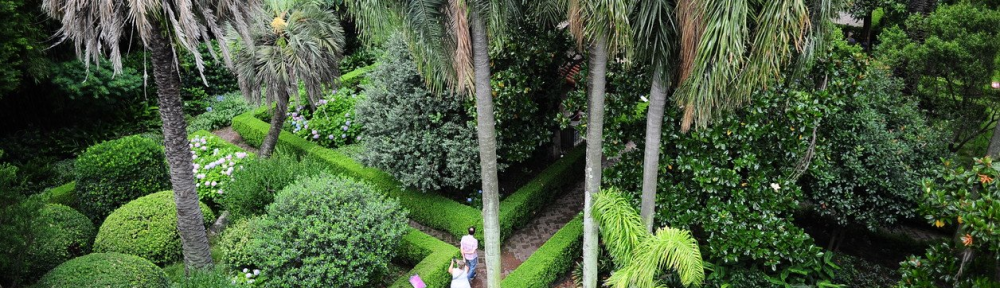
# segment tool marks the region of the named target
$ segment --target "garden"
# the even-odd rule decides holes
[[[0,124],[0,272],[0,288],[37,287],[840,287],[1000,287],[1000,105],[1000,2],[992,0],[558,1],[407,1],[215,0],[181,1],[0,0],[0,16],[22,25],[1,31]]]

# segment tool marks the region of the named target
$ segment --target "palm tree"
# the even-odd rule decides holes
[[[673,8],[669,1],[641,1],[633,16],[636,41],[647,45],[637,45],[639,60],[649,63],[653,72],[647,123],[643,173],[641,216],[648,230],[652,231],[653,223],[663,111],[670,75],[677,75],[675,94],[678,104],[684,108],[681,131],[687,132],[693,123],[704,127],[713,115],[724,109],[732,109],[746,102],[752,92],[780,78],[782,71],[796,52],[800,52],[800,63],[809,58],[820,43],[827,21],[835,10],[831,0],[804,0],[789,0],[769,1],[757,10],[751,9],[746,1],[724,1],[678,0]],[[809,30],[811,22],[816,24]]]
[[[490,82],[489,37],[496,41],[503,41],[506,37],[503,23],[517,15],[518,4],[512,0],[420,0],[416,1],[386,0],[353,0],[345,2],[348,12],[354,15],[361,31],[367,31],[366,38],[370,40],[384,39],[388,34],[401,29],[406,37],[419,70],[432,88],[439,90],[444,82],[460,94],[469,89],[476,95],[477,133],[480,157],[483,197],[484,240],[487,287],[497,288],[502,276],[500,257],[499,201],[497,167],[495,123]]]
[[[318,2],[303,0],[275,0],[267,2],[261,14],[253,16],[257,20],[251,30],[251,38],[235,52],[234,62],[241,90],[248,100],[260,103],[262,93],[267,104],[276,104],[272,116],[269,131],[261,144],[260,157],[269,157],[273,152],[286,117],[287,107],[292,94],[298,96],[299,83],[303,84],[307,96],[304,100],[313,105],[321,98],[325,83],[336,84],[340,73],[338,65],[343,53],[345,42],[343,30],[335,13],[320,6]],[[231,37],[230,42],[237,46],[238,37]]]
[[[193,54],[199,71],[203,69],[202,59],[197,48],[199,44],[213,39],[220,40],[224,33],[219,27],[230,25],[243,36],[247,35],[248,19],[242,17],[259,8],[259,1],[210,0],[186,0],[166,1],[144,0],[110,1],[84,0],[44,0],[42,7],[46,14],[62,23],[57,35],[60,41],[71,40],[80,58],[88,64],[97,63],[104,56],[109,58],[116,73],[120,73],[122,68],[121,55],[122,39],[135,31],[150,54],[157,88],[166,156],[170,168],[171,180],[177,208],[179,233],[181,237],[185,264],[185,268],[204,268],[212,266],[212,259],[194,182],[191,153],[188,144],[182,101],[180,97],[180,81],[176,64],[177,56],[176,47]],[[221,50],[227,64],[231,63],[228,49],[223,45]]]
[[[665,227],[660,229],[654,234],[647,231],[640,217],[625,197],[613,188],[595,195],[594,206],[594,217],[601,227],[600,232],[609,253],[618,268],[606,281],[605,285],[617,288],[637,288],[666,287],[656,282],[663,270],[668,268],[676,271],[682,284],[686,286],[701,286],[705,275],[701,256],[697,241],[691,235],[689,231]]]

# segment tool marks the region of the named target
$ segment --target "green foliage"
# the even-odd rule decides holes
[[[21,23],[25,25],[12,25],[0,31],[0,39],[5,39],[0,45],[0,62],[5,64],[4,69],[0,69],[0,99],[9,92],[17,90],[23,80],[32,78],[37,79],[42,78],[47,73],[48,59],[42,57],[43,52],[46,47],[43,43],[48,36],[37,20],[41,13],[33,2],[18,0],[2,0],[0,4],[0,19],[4,19],[10,23]]]
[[[221,188],[235,179],[233,174],[242,169],[244,163],[253,158],[253,154],[249,154],[242,149],[206,131],[202,130],[192,134],[189,146],[192,152],[193,164],[193,170],[195,175],[196,187],[200,200],[214,206],[226,192]]]
[[[135,287],[166,288],[170,285],[166,275],[163,270],[147,260],[139,257],[118,253],[94,253],[67,261],[46,274],[35,286],[40,288],[75,287]]]
[[[116,208],[129,201],[150,193],[169,188],[169,181],[163,147],[155,141],[137,136],[129,136],[120,139],[103,142],[87,149],[76,161],[76,192],[78,203],[77,207],[95,223],[99,223]]]
[[[225,191],[221,196],[221,204],[224,209],[229,211],[231,219],[239,219],[264,214],[266,206],[274,201],[274,194],[301,177],[316,175],[325,170],[316,160],[306,159],[299,161],[296,156],[283,153],[278,153],[270,158],[264,159],[254,159],[243,164],[243,168],[232,172],[232,181],[228,181],[222,186]]]
[[[1000,32],[995,28],[1000,21],[1000,10],[963,1],[953,5],[941,5],[930,15],[914,14],[906,22],[904,28],[894,27],[883,32],[877,55],[893,68],[905,81],[907,90],[919,97],[920,107],[929,111],[936,119],[950,121],[954,134],[949,147],[954,151],[961,149],[966,143],[992,128],[981,123],[995,119],[991,111],[996,111],[1000,102],[1000,92],[989,88],[991,76],[997,68],[996,61],[988,61],[1000,55]],[[982,156],[984,151],[976,151],[972,156]]]
[[[893,287],[900,278],[900,276],[895,270],[876,264],[867,261],[861,258],[843,254],[837,254],[833,259],[842,269],[836,274],[835,283],[842,283],[847,287]]]
[[[820,60],[816,65],[822,72],[832,76],[824,92],[839,96],[837,106],[823,120],[818,130],[817,151],[807,176],[802,182],[812,203],[811,208],[821,215],[829,217],[842,226],[861,225],[873,231],[880,227],[892,226],[900,220],[914,217],[919,195],[917,189],[920,179],[930,174],[935,158],[947,154],[943,128],[932,126],[914,101],[900,93],[900,84],[880,62],[871,59],[858,48],[837,40],[831,57]]]
[[[447,287],[451,281],[451,275],[446,272],[451,260],[459,255],[459,249],[452,245],[412,228],[407,228],[407,232],[402,238],[396,252],[396,259],[404,263],[413,264],[414,268],[395,281],[390,287],[395,288],[409,288],[413,286],[407,281],[411,275],[419,275],[428,287]]]
[[[206,112],[195,116],[190,122],[187,128],[188,133],[192,133],[199,130],[211,131],[229,126],[233,117],[246,112],[252,110],[252,106],[248,103],[242,95],[238,93],[228,93],[226,94],[217,96],[210,102]]]
[[[314,142],[326,147],[335,148],[359,142],[361,127],[357,120],[355,112],[355,104],[362,95],[358,95],[356,90],[344,88],[338,91],[327,99],[318,100],[315,113],[303,106],[294,107],[293,111],[288,114],[287,122],[292,127],[292,132],[304,139]]]
[[[178,281],[172,283],[171,288],[237,288],[242,286],[233,283],[229,276],[221,269],[209,270],[196,270],[190,271],[189,275],[181,275],[183,278]]]
[[[92,242],[96,233],[95,227],[87,217],[69,207],[58,204],[47,204],[38,211],[38,217],[34,219],[33,230],[30,234],[33,239],[30,248],[26,251],[29,262],[29,271],[36,274],[31,280],[41,277],[43,273],[52,269],[64,262],[75,257],[90,253]]]
[[[186,51],[180,55],[179,59],[182,87],[187,87],[196,88],[206,95],[213,96],[227,94],[239,90],[239,86],[235,77],[225,65],[218,43],[212,42],[207,44],[203,43],[198,45],[198,52],[203,56],[210,55],[208,49],[216,50],[214,55],[221,55],[217,60],[211,57],[202,57],[204,64],[204,73],[200,73],[197,68],[193,54]],[[185,95],[185,100],[194,100],[196,99],[186,98],[194,95]],[[204,75],[204,79],[208,83],[203,82],[202,74]]]
[[[224,264],[226,268],[236,271],[246,268],[251,269],[259,268],[259,265],[262,261],[259,254],[255,249],[253,241],[259,238],[261,224],[263,220],[263,215],[257,217],[245,218],[236,220],[234,224],[226,228],[217,245],[221,253],[221,257],[220,261]]]
[[[94,245],[94,252],[116,252],[139,256],[158,264],[166,264],[181,260],[182,256],[181,241],[178,233],[176,208],[173,191],[162,191],[136,199],[122,206],[109,215],[99,229]],[[200,203],[204,224],[208,227],[215,219],[214,215],[205,203]]]
[[[7,287],[17,286],[31,273],[29,264],[31,260],[24,252],[30,247],[32,239],[31,234],[35,230],[34,221],[38,211],[44,204],[35,197],[27,198],[17,189],[20,185],[16,167],[6,163],[0,163],[0,271],[6,271],[0,274],[0,285]],[[0,158],[4,152],[0,150]]]
[[[406,186],[424,190],[438,190],[444,187],[463,189],[479,181],[479,158],[473,120],[463,112],[462,100],[456,95],[439,95],[427,90],[407,47],[403,40],[396,36],[386,44],[387,49],[379,65],[369,75],[373,82],[365,88],[366,98],[357,105],[358,122],[361,126],[366,149],[365,164],[387,171]]]
[[[905,288],[914,287],[951,287],[970,288],[989,287],[1000,284],[989,279],[990,274],[979,274],[983,272],[991,273],[994,261],[985,257],[977,257],[970,262],[962,278],[956,279],[957,272],[960,268],[960,260],[956,255],[958,248],[949,243],[941,243],[928,248],[924,256],[910,256],[907,260],[900,262],[899,274],[903,277],[895,287]]]
[[[540,247],[523,263],[502,280],[501,287],[534,288],[548,287],[573,267],[575,261],[579,256],[582,243],[583,228],[581,215],[569,222]]]
[[[85,63],[75,60],[60,63],[58,68],[53,70],[52,82],[67,98],[76,99],[87,97],[97,99],[103,99],[111,101],[120,101],[140,95],[143,83],[142,74],[132,67],[124,66],[121,73],[116,75],[112,69],[110,61],[101,61],[100,65],[92,65],[86,68]]]
[[[275,287],[365,287],[369,280],[386,271],[387,264],[407,227],[406,213],[396,200],[384,197],[368,184],[340,176],[321,175],[304,179],[283,189],[275,197],[275,202],[267,207],[267,217],[261,222],[260,235],[261,239],[253,241],[262,261],[259,265],[268,285]]]
[[[682,285],[700,287],[704,279],[705,275],[698,243],[688,231],[665,227],[656,230],[655,234],[647,231],[638,213],[621,193],[614,189],[610,189],[601,192],[594,196],[594,220],[598,223],[604,245],[616,264],[617,270],[606,280],[606,285],[619,288],[634,287],[662,287],[658,280],[665,269],[675,271]]]

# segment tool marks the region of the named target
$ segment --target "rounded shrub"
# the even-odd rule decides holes
[[[26,258],[30,264],[30,271],[36,271],[37,276],[72,258],[89,253],[96,231],[94,226],[87,217],[72,208],[59,204],[47,204],[38,211],[38,215],[32,227],[32,234],[34,241],[28,249]]]
[[[218,245],[221,255],[220,261],[228,268],[234,270],[259,268],[259,260],[258,253],[254,250],[254,236],[259,235],[259,231],[263,217],[255,217],[238,220],[224,231],[217,245]]]
[[[406,213],[395,199],[386,198],[368,184],[349,178],[324,174],[303,179],[285,188],[276,195],[275,202],[267,207],[267,217],[261,222],[259,238],[251,241],[254,250],[259,252],[261,274],[266,284],[275,287],[368,287],[370,279],[376,279],[387,271],[387,265],[407,227]]]
[[[90,147],[77,159],[75,164],[77,200],[82,213],[97,223],[121,205],[144,195],[169,188],[168,169],[166,165],[163,147],[154,140],[138,136],[131,136],[104,142]]]
[[[126,204],[113,212],[104,222],[99,229],[94,245],[94,252],[113,252],[124,253],[143,257],[157,264],[168,264],[182,259],[182,249],[180,237],[178,233],[176,208],[173,191],[164,191],[142,197]],[[200,203],[205,225],[210,226],[215,216],[205,203]]]
[[[150,288],[169,287],[169,282],[163,270],[147,260],[140,257],[118,253],[94,253],[67,261],[45,274],[35,286],[40,288],[57,287],[141,287]]]

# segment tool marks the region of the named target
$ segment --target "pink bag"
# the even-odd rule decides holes
[[[415,288],[426,288],[426,285],[419,275],[414,275],[409,278],[409,280],[410,284]]]

